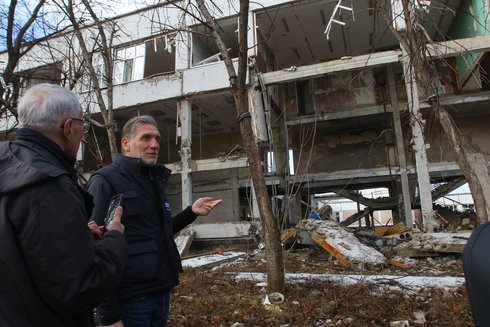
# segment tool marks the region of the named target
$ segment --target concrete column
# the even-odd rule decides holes
[[[247,93],[248,97],[248,102],[249,108],[252,118],[252,128],[257,142],[261,142],[268,141],[268,134],[265,114],[262,99],[262,94],[254,88],[258,84],[254,81],[253,87],[250,87]]]
[[[393,122],[396,141],[396,145],[399,169],[399,173],[401,181],[401,195],[399,189],[397,194],[398,204],[398,211],[401,218],[409,229],[413,226],[413,220],[411,208],[411,197],[408,179],[408,174],[405,154],[403,134],[402,131],[398,102],[396,88],[396,82],[392,65],[388,65],[387,70],[390,99],[393,109]]]
[[[260,213],[256,195],[254,187],[252,181],[250,181],[251,197],[252,208],[251,213],[253,219],[256,220],[260,219]]]
[[[181,159],[181,163],[182,167],[181,172],[182,198],[182,207],[183,209],[192,204],[192,183],[190,162],[191,158],[192,126],[191,109],[191,103],[187,100],[181,100],[177,102],[177,108],[180,127],[180,148],[179,152]]]
[[[419,101],[418,88],[414,72],[409,62],[410,58],[402,48],[403,52],[402,66],[403,64],[408,104],[408,108],[410,112],[410,123],[413,137],[412,142],[412,147],[414,151],[416,164],[417,176],[422,217],[424,228],[431,232],[434,228],[434,222],[432,218],[432,197],[430,187],[430,180],[426,150],[423,132],[425,121],[422,117],[420,110]]]
[[[240,220],[241,215],[240,208],[240,202],[239,185],[238,174],[238,170],[235,170],[235,174],[231,179],[230,177],[231,189],[231,193],[232,191],[231,198],[232,203],[231,205],[232,209],[232,213],[229,215],[231,216],[233,220]]]
[[[248,25],[250,28],[248,29],[247,36],[248,51],[247,55],[249,58],[257,55],[257,46],[258,42],[257,37],[257,28],[255,18],[256,20],[256,16],[254,12],[250,11],[248,17]]]
[[[285,196],[287,196],[284,211],[287,212],[288,222],[289,226],[293,226],[297,224],[300,220],[304,218],[303,211],[302,213],[303,205],[301,202],[301,196],[300,192],[296,192],[294,193],[288,192],[290,193]]]
[[[284,176],[289,175],[289,169],[288,158],[287,145],[284,139],[281,127],[272,127],[272,134],[273,136],[271,141],[273,145],[274,155],[274,160],[276,168],[276,173],[281,179],[281,185],[285,188]]]

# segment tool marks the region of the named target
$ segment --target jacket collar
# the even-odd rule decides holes
[[[28,148],[30,150],[26,152],[16,153],[20,160],[24,161],[26,164],[31,165],[49,176],[55,177],[64,174],[68,174],[75,182],[77,179],[74,165],[77,159],[66,152],[62,150],[60,146],[39,132],[26,128],[22,128],[17,131],[14,144]]]
[[[165,181],[168,179],[172,171],[161,164],[157,164],[151,167],[147,167],[142,164],[142,158],[136,158],[125,156],[119,153],[114,160],[114,163],[123,167],[128,170],[132,174],[139,176],[146,175],[145,171],[151,175],[155,179],[162,179]]]

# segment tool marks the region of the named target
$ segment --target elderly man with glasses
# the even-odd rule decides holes
[[[77,95],[62,87],[49,84],[41,84],[31,87],[20,100],[18,107],[18,117],[21,128],[17,132],[15,141],[0,143],[0,326],[45,326],[56,327],[79,326],[94,326],[93,308],[108,295],[114,292],[121,279],[127,258],[127,248],[123,233],[125,228],[121,223],[122,207],[117,209],[112,225],[96,245],[94,241],[94,233],[87,224],[93,207],[92,197],[78,185],[74,167],[76,155],[84,133],[90,126],[83,121],[81,108]]]
[[[90,131],[90,126],[91,126],[90,122],[86,121],[83,119],[72,117],[69,118],[75,121],[78,121],[82,123],[83,133],[86,134]],[[60,128],[62,128],[64,127],[64,123],[60,125]]]

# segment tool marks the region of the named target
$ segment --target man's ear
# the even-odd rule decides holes
[[[64,138],[69,139],[72,137],[73,133],[72,131],[73,121],[72,119],[67,119],[63,125],[62,130],[62,131]]]
[[[129,142],[128,138],[124,137],[121,140],[121,148],[123,151],[124,152],[128,152],[129,150]]]

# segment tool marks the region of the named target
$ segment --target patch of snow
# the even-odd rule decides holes
[[[223,261],[228,261],[240,257],[246,254],[243,252],[225,252],[224,255],[218,254],[219,253],[213,254],[200,256],[186,259],[182,260],[182,266],[186,268],[196,268]]]
[[[391,285],[395,283],[412,290],[426,288],[437,288],[446,289],[457,288],[464,285],[465,281],[464,277],[443,277],[421,276],[410,276],[374,275],[346,275],[324,274],[311,274],[302,273],[298,274],[286,274],[286,281],[293,283],[305,283],[315,281],[329,281],[346,285],[352,285],[360,283],[366,283],[380,285],[386,284]],[[245,280],[261,282],[265,281],[268,277],[263,273],[251,273],[226,273],[235,275],[234,278],[237,282]]]

